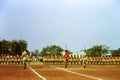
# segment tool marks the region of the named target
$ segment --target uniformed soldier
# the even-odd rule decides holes
[[[65,68],[67,68],[68,61],[69,55],[67,50],[65,50],[65,56],[64,54],[65,62]]]
[[[22,54],[23,62],[24,69],[26,69],[27,56],[27,50],[25,49]]]
[[[87,60],[88,57],[87,56],[86,50],[84,50],[84,52],[82,56],[83,63],[83,67],[86,68]]]

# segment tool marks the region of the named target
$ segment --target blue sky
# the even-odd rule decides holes
[[[48,45],[58,45],[65,49],[65,45],[67,44],[67,48],[72,51],[77,52],[78,52],[85,47],[88,48],[92,47],[92,46],[97,44],[100,45],[106,45],[112,49],[116,49],[120,47],[120,18],[120,1],[118,0],[0,0],[0,39],[12,40],[15,39],[17,40],[22,39],[26,40],[28,43],[28,49],[31,51],[37,49],[41,50],[44,47]]]

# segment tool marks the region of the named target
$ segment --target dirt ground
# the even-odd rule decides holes
[[[28,69],[23,69],[23,66],[11,65],[0,65],[0,80],[43,80],[41,79],[37,76],[36,77],[36,73],[35,75],[31,70],[27,68]]]
[[[69,65],[67,69],[64,68],[64,65],[47,65],[37,64],[33,65],[33,63],[31,66],[36,72],[42,76],[47,80],[96,80],[100,79],[105,80],[119,80],[120,78],[120,65],[88,65],[86,69],[84,69],[82,65]],[[33,72],[30,68],[24,69],[23,70],[23,66],[17,65],[0,65],[0,80],[44,80],[41,78]]]

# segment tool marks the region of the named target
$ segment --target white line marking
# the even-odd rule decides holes
[[[70,70],[58,67],[50,66],[57,69],[65,70],[64,71],[78,75],[90,78],[97,80],[101,80],[103,79],[99,78],[87,75],[75,72],[71,71]]]
[[[27,67],[30,68],[36,75],[44,80],[46,80],[44,77],[37,73],[34,69],[29,66]]]

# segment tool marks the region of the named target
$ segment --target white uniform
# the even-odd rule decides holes
[[[27,61],[27,52],[25,50],[22,54],[24,62],[26,59]]]
[[[82,56],[83,64],[83,65],[85,69],[87,62],[87,57],[88,59],[87,54],[85,51]]]
[[[85,51],[82,56],[83,61],[87,61],[87,53]]]
[[[25,50],[22,54],[23,59],[24,69],[26,69],[26,65],[27,57],[27,52]]]

